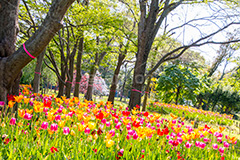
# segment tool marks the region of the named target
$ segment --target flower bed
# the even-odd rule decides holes
[[[168,104],[156,102],[155,103],[151,103],[148,107],[148,110],[154,111],[158,111],[162,112],[162,110],[166,111],[166,113],[172,113],[176,115],[177,116],[184,116],[188,120],[196,120],[196,118],[200,121],[214,124],[225,125],[231,125],[233,124],[232,115],[222,114],[214,112],[209,111],[205,111],[201,109],[197,109],[189,106],[178,105],[172,104]]]
[[[137,110],[130,111],[126,108],[121,107],[117,109],[110,103],[101,102],[97,104],[91,101],[80,102],[77,98],[66,99],[65,97],[59,98],[47,95],[33,94],[24,87],[23,94],[17,97],[8,97],[13,99],[9,103],[9,107],[12,107],[11,103],[19,103],[19,107],[17,119],[12,115],[8,115],[1,119],[1,123],[0,133],[2,138],[0,140],[0,159],[61,159],[131,159],[135,160],[140,159],[204,159],[208,160],[213,159],[237,159],[237,153],[234,148],[237,142],[237,138],[222,134],[223,126],[216,130],[207,125],[201,126],[195,129],[191,126],[185,125],[184,118],[179,118],[173,114],[171,119],[161,118],[160,114],[151,114],[147,112],[141,112]]]

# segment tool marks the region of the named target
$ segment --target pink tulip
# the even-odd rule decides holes
[[[115,130],[113,129],[109,131],[109,132],[113,138],[115,135]]]
[[[135,132],[133,131],[135,130],[128,130],[128,134],[132,136]]]
[[[186,148],[191,148],[192,144],[187,141],[185,144]]]
[[[130,130],[131,129],[131,125],[126,125],[127,130]]]
[[[133,135],[133,139],[136,139],[134,140],[138,139],[138,135],[136,133]]]
[[[172,120],[172,123],[175,124],[176,124],[176,120]]]
[[[219,147],[219,151],[222,155],[224,152],[224,148],[223,147]]]
[[[115,121],[114,122],[117,124],[119,121],[117,118],[113,120]]]
[[[218,149],[218,145],[216,144],[214,144],[212,145],[213,149]]]
[[[85,129],[85,133],[88,134],[90,133],[90,129],[88,127]]]
[[[203,149],[205,148],[206,144],[202,142],[200,142],[199,147]]]
[[[120,149],[120,153],[122,153],[123,155],[124,149]]]
[[[183,141],[181,137],[177,137],[177,141],[180,143],[182,143],[182,141]]]
[[[50,129],[53,131],[57,131],[58,129],[58,125],[54,123],[52,125],[51,123]]]
[[[128,141],[130,139],[130,135],[128,135],[126,137]]]
[[[207,138],[202,139],[205,141],[203,142],[208,142],[210,140]]]
[[[60,121],[61,120],[61,116],[60,115],[56,115],[55,120],[56,121]]]
[[[161,126],[160,123],[156,123],[158,124],[155,126],[160,127]]]
[[[169,140],[169,144],[173,145],[171,144],[173,144],[173,140]]]
[[[106,119],[105,118],[101,120],[101,123],[106,124]]]
[[[225,141],[224,142],[223,141],[224,147],[228,148],[229,147],[229,143]]]
[[[16,119],[15,118],[11,118],[10,123],[9,121],[10,125],[15,125],[16,123]]]
[[[43,112],[46,112],[44,113],[48,112],[48,108],[44,107],[43,110]]]
[[[41,128],[46,130],[48,127],[48,122],[43,122],[41,126]]]
[[[29,120],[31,120],[32,116],[31,114],[25,113],[24,118],[24,119]]]
[[[69,127],[64,127],[63,129],[63,133],[64,135],[68,135],[70,131]]]
[[[197,141],[195,143],[196,147],[199,147],[200,143],[201,142]]]
[[[169,139],[170,139],[170,135],[167,135],[166,138]]]
[[[111,123],[110,122],[106,122],[106,126],[109,127],[110,127]]]
[[[122,123],[118,122],[120,123],[116,123],[118,124],[114,127],[117,129],[120,129]]]

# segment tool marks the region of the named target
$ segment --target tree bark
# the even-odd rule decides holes
[[[136,61],[134,69],[134,73],[132,87],[129,104],[129,110],[132,110],[136,105],[140,106],[142,89],[144,84],[145,78],[146,63],[147,63],[149,53],[151,49],[154,40],[160,27],[160,26],[167,15],[178,6],[182,3],[182,0],[179,1],[175,3],[171,3],[171,5],[169,0],[163,2],[164,4],[163,8],[159,8],[159,0],[152,0],[149,6],[146,0],[141,0],[140,2],[139,0],[140,6],[140,20],[138,26],[138,49],[136,57]],[[158,13],[161,11],[161,14]]]
[[[79,36],[81,36],[79,43],[78,54],[77,58],[76,71],[76,75],[75,86],[74,93],[74,97],[79,97],[79,90],[81,78],[82,77],[81,70],[81,65],[83,50],[84,44],[84,40],[83,33]]]
[[[112,102],[112,104],[114,104],[114,100],[117,86],[118,81],[118,77],[122,63],[124,59],[126,56],[127,51],[125,48],[125,53],[123,54],[119,54],[117,66],[114,72],[114,73],[110,89],[109,98],[108,96],[108,101]]]
[[[6,76],[6,72],[9,70],[6,70],[7,57],[14,53],[16,48],[15,47],[18,31],[19,33],[18,20],[18,16],[19,0],[11,0],[7,1],[1,1],[0,4],[0,56],[0,101],[4,101],[6,104],[7,100],[7,94],[19,95],[19,82],[21,73],[20,72],[15,75],[17,76],[13,78],[9,84],[9,78],[5,78]]]
[[[78,40],[77,40],[75,45],[74,46],[73,50],[69,58],[69,69],[68,71],[69,75],[67,79],[66,88],[66,97],[69,98],[70,98],[72,87],[73,78],[74,64],[74,60],[76,53],[78,42]]]
[[[17,37],[18,30],[18,18],[19,0],[9,0],[7,1],[1,1],[0,4],[1,8],[0,9],[0,66],[0,101],[6,101],[7,93],[15,93],[17,92],[12,90],[18,88],[12,86],[19,86],[17,81],[19,78],[22,68],[28,64],[32,59],[25,51],[22,46],[15,52],[15,45]],[[62,26],[61,22],[67,10],[74,1],[75,0],[55,0],[52,4],[48,13],[44,21],[37,31],[35,32],[33,36],[28,39],[25,44],[27,50],[33,57],[37,57],[44,49],[56,33]]]
[[[33,82],[33,91],[34,93],[38,93],[39,91],[40,82],[41,70],[43,60],[44,54],[45,56],[46,48],[37,58],[37,62],[36,64],[34,77]]]
[[[93,99],[92,98],[93,90],[94,80],[96,73],[96,69],[95,65],[91,68],[90,72],[88,84],[87,92],[85,96],[85,99],[89,101],[90,99],[92,102]]]
[[[146,108],[148,96],[150,93],[150,88],[151,80],[152,76],[149,76],[148,79],[145,91],[144,99],[142,107],[142,111],[146,111]]]

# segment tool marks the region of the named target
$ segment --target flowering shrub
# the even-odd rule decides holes
[[[205,122],[218,124],[223,125],[231,125],[233,124],[232,115],[222,114],[214,112],[209,111],[205,111],[201,109],[197,109],[189,106],[178,105],[172,104],[168,104],[156,102],[155,103],[151,103],[148,107],[149,110],[156,111],[160,111],[163,109],[169,113],[172,113],[178,116],[182,116],[184,113],[184,116],[186,119],[195,120],[196,118],[197,117],[199,121]]]
[[[0,159],[84,159],[131,159],[135,160],[140,159],[160,159],[164,160],[169,159],[222,159],[238,159],[237,154],[234,148],[237,142],[236,138],[222,133],[225,128],[221,127],[217,130],[212,128],[206,124],[195,129],[191,126],[185,125],[184,119],[172,114],[172,119],[161,118],[160,114],[145,112],[141,112],[136,109],[128,112],[128,108],[114,108],[112,104],[108,102],[101,102],[96,104],[91,101],[80,102],[78,98],[65,99],[65,97],[59,98],[53,96],[37,94],[32,94],[29,90],[11,100],[19,104],[18,114],[15,120],[14,115],[8,115],[1,119],[1,125],[0,132],[1,136],[0,143]]]

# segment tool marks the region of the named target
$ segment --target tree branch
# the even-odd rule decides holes
[[[240,39],[233,40],[222,42],[208,41],[200,43],[198,43],[209,38],[213,36],[227,28],[232,25],[240,24],[240,22],[233,22],[231,23],[230,23],[224,27],[204,37],[200,38],[191,44],[189,45],[185,45],[177,48],[169,52],[164,55],[163,56],[157,63],[147,74],[145,77],[146,78],[150,76],[162,63],[170,60],[175,59],[181,56],[185,51],[191,47],[198,47],[207,44],[223,44],[239,42],[240,40]],[[168,57],[175,53],[181,50],[181,52],[175,56],[171,57]]]
[[[45,19],[42,24],[36,32],[25,43],[26,48],[28,52],[30,52],[32,56],[36,57],[41,53],[51,40],[54,36],[57,31],[62,27],[62,20],[67,10],[74,1],[75,0],[54,0]],[[25,51],[22,46],[18,49],[18,50],[9,56],[4,60],[1,62],[6,63],[6,76],[7,76],[12,80],[8,82],[9,86],[12,82],[18,75],[21,71],[21,69],[25,66],[31,61],[33,60]]]

